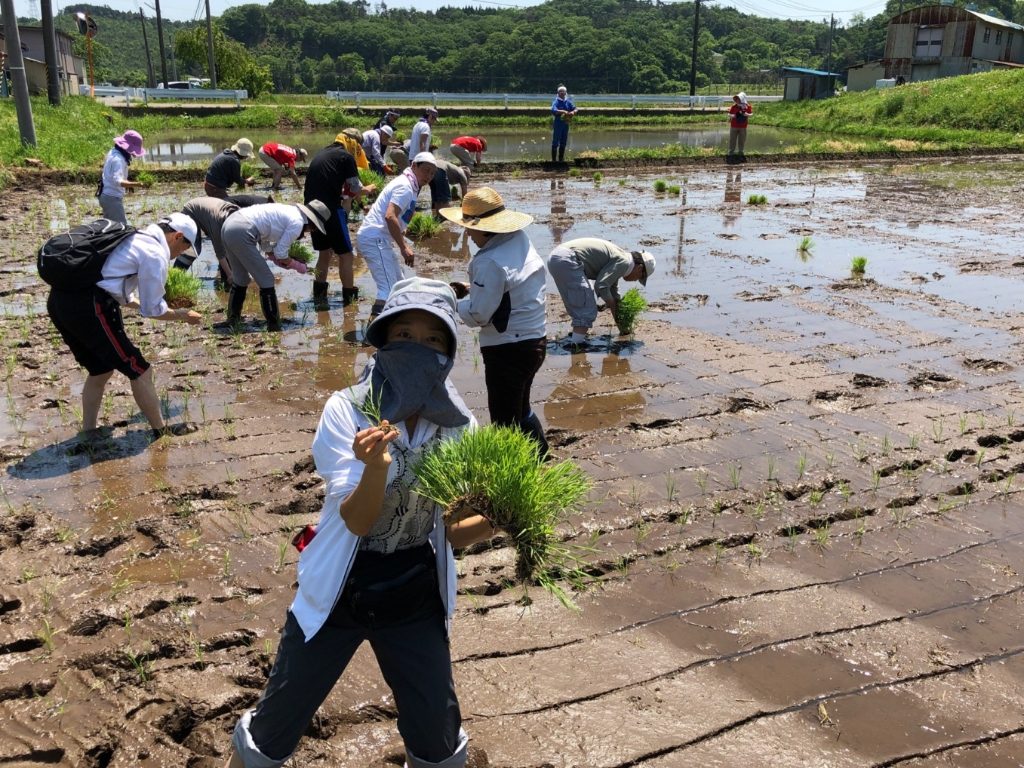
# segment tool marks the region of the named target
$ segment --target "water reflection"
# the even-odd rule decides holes
[[[565,180],[560,178],[550,180],[550,213],[549,226],[552,236],[552,242],[555,246],[561,243],[564,235],[574,224],[574,219],[567,215],[567,209]]]
[[[728,229],[734,225],[742,210],[741,204],[742,200],[742,170],[730,170],[726,172],[724,194],[723,223]]]
[[[597,428],[618,426],[636,419],[636,412],[644,409],[646,401],[642,392],[636,389],[632,380],[633,375],[628,357],[611,352],[602,357],[599,373],[595,374],[591,361],[585,352],[576,352],[570,355],[570,365],[562,379],[553,389],[544,406],[545,421],[549,428],[570,431],[589,431]],[[609,379],[623,379],[613,383]]]
[[[362,345],[363,330],[359,315],[358,303],[344,308],[340,318],[341,322],[340,328],[334,324],[337,316],[328,311],[320,311],[316,313],[316,321],[321,331],[317,351],[317,359],[313,375],[315,389],[331,392],[343,389],[351,385],[361,371],[366,360],[360,361],[360,357],[366,357],[369,349]]]

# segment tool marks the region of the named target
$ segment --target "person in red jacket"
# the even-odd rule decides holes
[[[487,151],[487,143],[483,136],[461,136],[453,140],[449,149],[450,153],[458,159],[462,165],[474,170],[482,163],[482,153]]]
[[[733,96],[733,104],[729,109],[730,120],[729,147],[727,161],[745,161],[744,151],[748,121],[748,117],[753,111],[744,91]]]
[[[272,191],[280,190],[281,177],[287,172],[292,179],[297,189],[302,190],[302,185],[295,170],[296,161],[307,159],[307,151],[302,148],[294,149],[286,145],[273,142],[269,142],[262,145],[258,153],[263,162],[273,171]]]

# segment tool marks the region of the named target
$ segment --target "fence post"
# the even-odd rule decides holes
[[[437,104],[437,94],[436,92],[432,92],[432,105],[436,110]]]
[[[506,93],[503,100],[504,102],[504,108],[507,110],[509,106],[509,97],[507,93]]]
[[[148,88],[142,90],[143,98],[143,104],[147,106],[148,106]]]
[[[236,89],[234,92],[236,100],[236,107],[240,107],[240,92]]]
[[[131,88],[125,88],[124,95],[126,107],[130,107],[131,106],[130,102]]]
[[[631,96],[631,105],[633,110],[637,109],[636,108],[637,102],[637,98],[635,94]]]
[[[361,96],[360,92],[356,92],[355,95],[355,105],[357,109],[362,107],[361,106]],[[340,91],[339,93],[339,100],[340,98]]]

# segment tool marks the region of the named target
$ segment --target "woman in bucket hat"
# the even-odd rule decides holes
[[[255,181],[254,175],[246,178],[242,175],[242,161],[252,156],[254,150],[252,141],[242,136],[233,145],[222,152],[211,162],[204,180],[204,190],[207,196],[224,199],[228,197],[233,186],[244,187],[253,185]]]
[[[487,520],[475,514],[444,526],[441,507],[412,491],[415,483],[413,468],[423,453],[475,424],[472,416],[448,379],[456,349],[455,295],[444,282],[416,277],[397,282],[380,315],[367,328],[367,338],[377,349],[357,384],[331,396],[325,407],[312,446],[316,469],[328,484],[316,533],[300,552],[297,593],[289,609],[267,685],[253,709],[243,715],[233,731],[233,751],[225,768],[278,767],[290,758],[316,712],[349,665],[357,648],[367,640],[394,695],[407,766],[411,768],[461,768],[467,762],[468,744],[453,683],[448,633],[456,592],[456,569],[452,550],[495,535]],[[367,417],[367,401],[379,401],[381,421]]]
[[[464,196],[461,206],[441,209],[440,216],[467,229],[470,238],[479,249],[468,264],[469,284],[456,283],[456,291],[461,297],[458,306],[459,315],[468,326],[480,328],[479,341],[484,362],[489,412],[492,423],[518,427],[537,442],[542,456],[547,453],[548,446],[541,423],[529,404],[532,383],[546,356],[545,265],[524,230],[533,220],[530,215],[506,209],[502,197],[492,188],[482,187],[470,191]]]
[[[104,161],[101,180],[97,192],[98,199],[103,213],[103,217],[127,225],[127,220],[124,205],[125,193],[141,186],[139,182],[128,181],[128,168],[133,159],[144,155],[143,138],[139,133],[133,130],[128,130],[123,134],[115,138],[113,144]]]
[[[305,273],[306,265],[290,258],[288,252],[292,243],[312,229],[325,233],[325,223],[331,214],[323,203],[314,200],[304,204],[267,203],[241,209],[229,216],[222,227],[221,238],[231,271],[231,282],[225,321],[229,325],[239,324],[249,281],[255,280],[260,290],[260,304],[269,331],[281,331],[280,310],[276,293],[274,275],[267,262],[267,258],[279,266]]]

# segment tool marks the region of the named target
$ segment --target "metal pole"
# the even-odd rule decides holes
[[[699,10],[700,0],[695,0],[694,5],[694,17],[692,47],[690,85],[690,95],[694,96],[696,92],[697,56],[698,48]]]
[[[211,80],[211,88],[216,89],[218,87],[213,33],[210,6],[210,0],[205,0],[206,20],[208,44],[208,55],[209,69]]]
[[[140,6],[139,13],[140,21],[142,29],[147,65],[147,87],[151,88],[155,87],[153,68],[148,40],[148,36],[143,12]]]
[[[13,79],[14,98],[22,144],[35,147],[36,140],[23,55],[13,0],[0,0],[0,10],[4,19],[7,65]]]
[[[161,74],[164,89],[168,87],[169,80],[167,74],[166,60],[164,46],[164,38],[162,30],[162,19],[159,0],[155,0],[155,9],[157,25]]]
[[[826,67],[826,72],[831,73],[832,67],[832,62],[831,57],[833,37],[834,29],[835,25],[834,14],[830,17],[830,31],[827,44]]]
[[[54,106],[59,106],[61,102],[61,91],[59,61],[58,60],[52,8],[52,0],[41,0],[41,17],[44,47],[44,56],[47,68],[47,90],[49,103]]]
[[[93,52],[92,37],[87,35],[87,49],[88,65],[90,88],[90,97],[95,97],[95,85],[93,61]]]

